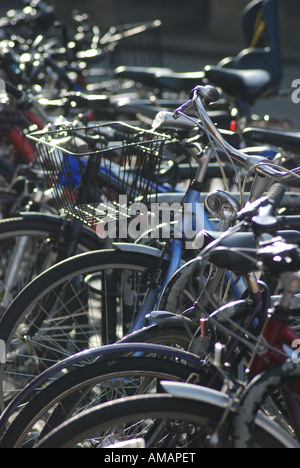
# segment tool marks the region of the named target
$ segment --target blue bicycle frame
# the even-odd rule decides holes
[[[186,230],[186,225],[185,220],[188,216],[183,210],[183,217],[175,229],[179,233],[178,238],[173,238],[171,242],[170,253],[170,263],[165,277],[164,282],[159,291],[155,288],[149,290],[137,317],[131,329],[131,332],[137,331],[144,326],[146,315],[155,309],[159,296],[172,277],[181,266],[182,258],[182,251],[183,245],[188,237]],[[205,228],[205,230],[216,231],[206,213],[203,205],[199,201],[202,190],[195,190],[192,185],[185,194],[184,200],[185,206],[191,206],[190,214],[193,226],[193,232],[196,234]],[[206,173],[206,169],[213,153],[213,149],[208,149],[202,158],[203,164],[199,165],[199,169],[195,179],[201,188]],[[239,282],[231,288],[234,296],[239,299],[245,290],[245,286],[243,282]],[[118,175],[114,173],[112,166],[108,170],[104,165],[99,168],[100,171],[111,178],[118,179]],[[171,188],[162,184],[153,186],[154,193],[166,193],[170,192]],[[197,217],[201,219],[200,228],[195,221]],[[195,152],[194,156],[198,156],[198,148],[195,147]],[[229,281],[230,273],[227,273],[227,278]]]
[[[180,268],[182,259],[182,249],[185,239],[172,239],[171,243],[170,260],[169,266],[162,286],[160,292],[164,290],[165,287],[172,277],[177,271]],[[145,317],[150,311],[155,310],[155,306],[157,303],[157,289],[155,288],[148,292],[147,296],[131,329],[131,332],[137,331],[145,325]],[[207,215],[202,204],[199,203],[200,192],[195,190],[191,189],[187,193],[185,202],[193,205],[193,214],[199,213],[199,209],[202,211],[203,229],[215,231],[214,227]],[[240,281],[233,286],[232,286],[231,290],[236,298],[240,299],[244,292],[246,287],[243,281]],[[230,279],[230,272],[226,272],[226,279]],[[185,223],[181,223],[184,229]],[[184,235],[184,230],[182,234]]]

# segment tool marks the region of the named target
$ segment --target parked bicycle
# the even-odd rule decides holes
[[[258,248],[251,251],[238,247],[237,241],[231,242],[236,248],[228,247],[224,239],[210,244],[202,256],[217,258],[238,257],[241,264],[245,256],[249,257],[248,269],[256,268],[282,278],[284,290],[279,303],[268,318],[269,324],[265,327],[255,324],[253,315],[245,315],[246,323],[254,325],[255,335],[245,328],[241,319],[241,302],[234,302],[211,314],[201,324],[201,336],[194,337],[198,352],[205,350],[205,357],[173,347],[139,343],[117,344],[83,352],[59,362],[39,376],[21,392],[3,414],[1,419],[2,425],[32,393],[38,392],[16,418],[2,439],[2,444],[32,444],[37,434],[33,438],[32,428],[41,419],[48,421],[40,435],[43,439],[40,446],[69,446],[77,442],[87,447],[102,446],[134,438],[144,438],[146,447],[179,447],[197,447],[236,446],[289,447],[296,447],[297,443],[287,434],[293,428],[297,434],[297,411],[285,411],[278,393],[282,385],[290,383],[291,392],[283,391],[285,401],[293,404],[292,394],[299,391],[299,366],[290,360],[288,350],[298,335],[286,324],[287,317],[295,314],[295,309],[290,309],[293,297],[299,290],[298,266],[299,246],[284,243],[280,237],[273,237],[265,223],[266,211],[273,212],[276,204],[283,192],[280,187],[275,187],[269,192],[270,198],[264,197],[239,213],[238,218],[245,225],[251,220],[251,227],[254,231]],[[278,406],[276,416],[284,425],[284,430],[260,415],[253,424],[257,411],[261,408],[269,414]],[[234,362],[238,355],[239,359],[248,360],[250,372],[236,379]],[[208,431],[199,420],[204,421],[208,410],[219,417]],[[187,434],[179,421],[186,421],[189,427],[196,424],[197,430]],[[138,433],[133,423],[126,431],[126,424],[135,422],[135,411],[139,414]],[[224,339],[224,332],[233,339],[222,345],[214,340]],[[93,435],[92,444],[83,441],[83,433]],[[148,395],[123,398],[124,394],[131,395],[133,390],[135,395],[141,392]],[[159,393],[162,388],[170,395],[149,395],[154,391]],[[165,374],[170,374],[172,382],[163,381]],[[71,413],[76,408],[78,416],[69,420]],[[216,384],[221,386],[222,392],[212,391]],[[270,334],[267,329],[275,327],[279,332]],[[61,370],[69,368],[70,372],[61,377]],[[255,314],[257,319],[262,313],[265,318],[266,309]],[[279,244],[282,262],[278,262]],[[211,340],[212,348],[207,348],[207,340]],[[251,307],[258,312],[258,302]],[[291,290],[291,277],[296,281]],[[264,363],[263,367],[258,368],[256,362]],[[71,371],[75,364],[83,366]],[[47,382],[45,390],[38,389]],[[89,418],[89,429],[84,428]],[[292,258],[292,262],[285,262],[286,258]],[[268,307],[260,301],[260,307]],[[84,411],[86,405],[93,408]],[[169,431],[172,425],[177,431]],[[152,417],[147,413],[151,407]],[[102,430],[102,438],[97,438]],[[189,383],[182,383],[184,378]]]
[[[128,332],[141,328],[145,323],[145,316],[156,308],[160,311],[164,298],[173,298],[173,308],[164,309],[175,313],[179,311],[177,300],[178,296],[187,298],[184,305],[193,305],[208,277],[199,275],[199,270],[193,270],[199,260],[192,260],[187,266],[192,267],[186,276],[181,275],[181,286],[174,297],[168,294],[168,289],[181,265],[183,238],[171,240],[171,253],[170,257],[167,249],[158,249],[145,245],[125,243],[116,245],[116,249],[80,255],[65,261],[50,269],[28,285],[7,310],[1,319],[0,335],[7,345],[7,353],[11,349],[14,356],[19,356],[15,363],[22,361],[24,342],[32,343],[34,361],[29,357],[27,345],[25,360],[28,366],[32,364],[32,376],[43,369],[44,355],[49,363],[54,356],[54,361],[67,353],[100,343],[114,342]],[[193,100],[179,110],[180,114],[186,107],[194,105],[206,130],[231,156],[251,168],[255,169],[257,173],[250,196],[250,201],[254,202],[265,190],[269,180],[283,179],[291,180],[297,173],[279,168],[263,157],[249,157],[226,143],[207,115],[202,102],[207,100],[212,92],[211,88],[195,88]],[[213,275],[206,285],[206,290],[215,293],[219,284],[224,292],[218,295],[225,301],[231,286],[223,283],[223,272],[219,275]],[[233,292],[236,298],[240,299],[249,286],[249,278],[245,282],[233,282]],[[195,183],[190,191],[191,201],[197,203],[199,194]],[[13,367],[13,361],[10,360],[5,379],[8,385],[15,386],[10,376],[9,366]],[[298,233],[294,231],[286,234],[297,237]],[[232,281],[233,277],[229,274],[226,279]],[[99,334],[99,324],[102,330]],[[166,295],[162,294],[165,289]]]
[[[263,23],[271,40],[266,50],[265,35],[258,38],[261,69],[233,69],[223,65],[205,70],[206,78],[221,86],[223,100],[215,87],[196,84],[188,101],[182,105],[171,86],[190,89],[191,80],[199,80],[199,74],[179,74],[163,69],[121,69],[105,94],[94,96],[78,90],[85,86],[91,91],[97,72],[103,78],[111,73],[111,68],[99,69],[92,75],[62,64],[80,58],[85,64],[116,57],[113,53],[126,39],[159,27],[158,23],[112,28],[103,38],[85,14],[73,16],[85,34],[74,37],[74,48],[68,49],[68,31],[60,24],[61,37],[37,38],[31,43],[16,41],[13,55],[3,54],[3,67],[9,79],[18,85],[21,71],[28,89],[7,84],[15,113],[5,103],[2,108],[1,140],[6,159],[0,158],[0,176],[5,188],[0,190],[0,207],[4,217],[27,210],[16,218],[0,221],[0,338],[7,348],[1,364],[1,446],[43,447],[56,446],[118,447],[119,442],[146,447],[243,447],[262,446],[297,447],[300,435],[297,400],[299,372],[295,361],[295,344],[298,340],[299,280],[297,270],[299,250],[299,195],[293,190],[299,186],[298,133],[284,130],[270,130],[249,119],[253,102],[279,86],[281,68],[276,34],[264,16]],[[277,4],[272,0],[254,2],[245,14],[264,15],[270,7],[276,18]],[[146,84],[139,89],[123,90],[120,78],[141,80]],[[43,128],[57,110],[64,112],[62,125]],[[128,409],[141,417],[138,432],[132,424],[127,432]],[[43,70],[50,66],[52,85],[64,89],[55,94]],[[168,421],[152,420],[144,406],[152,409],[152,415],[168,415]],[[167,205],[167,214],[149,212],[149,207]],[[237,58],[251,60],[259,51],[253,50]],[[33,11],[25,20],[37,31]],[[161,85],[161,93],[153,98],[152,84]],[[276,185],[267,191],[275,181],[285,182],[290,191]],[[54,13],[40,3],[42,16]],[[37,95],[42,84],[50,94]],[[31,59],[38,49],[39,58],[34,65]],[[80,109],[80,124],[73,122]],[[31,132],[30,124],[35,124],[40,130]],[[18,165],[23,153],[26,164]],[[91,122],[100,116],[103,123]],[[65,50],[57,50],[61,40]],[[186,414],[178,414],[178,404]],[[263,142],[265,146],[246,147]],[[220,188],[211,190],[215,182]]]

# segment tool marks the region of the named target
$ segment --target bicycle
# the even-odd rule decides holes
[[[13,87],[12,89],[14,90]]]
[[[228,374],[228,365],[220,368],[220,357],[214,359],[213,363],[227,383],[234,382],[233,386],[228,385],[229,397],[198,386],[186,384],[161,382],[161,386],[174,397],[172,402],[170,397],[160,395],[132,397],[120,400],[114,403],[111,402],[92,409],[65,423],[42,441],[40,446],[62,446],[82,441],[82,435],[85,422],[87,418],[93,416],[92,432],[96,426],[98,431],[107,427],[113,427],[114,423],[126,418],[131,421],[135,420],[134,414],[135,410],[141,419],[143,414],[148,420],[149,416],[145,409],[151,406],[152,414],[160,414],[164,404],[165,414],[171,408],[172,418],[179,417],[173,404],[185,409],[184,420],[193,424],[199,417],[194,418],[188,409],[192,407],[183,398],[191,398],[195,401],[210,403],[216,405],[215,410],[219,408],[218,413],[221,424],[215,424],[216,431],[211,434],[210,440],[197,438],[195,443],[198,444],[202,442],[207,446],[223,443],[229,443],[222,428],[235,425],[234,446],[243,446],[251,444],[253,434],[250,429],[254,427],[254,417],[268,394],[272,394],[282,384],[299,379],[299,366],[288,361],[287,346],[291,347],[291,342],[299,336],[286,325],[286,318],[290,312],[289,306],[294,293],[299,291],[299,278],[297,273],[288,273],[298,268],[299,248],[284,243],[278,238],[274,239],[264,221],[266,214],[274,212],[274,201],[262,197],[259,203],[253,205],[240,213],[239,218],[243,223],[252,218],[258,243],[260,238],[264,243],[253,258],[254,262],[263,259],[265,269],[269,272],[271,264],[274,267],[274,259],[278,258],[279,251],[283,261],[277,263],[272,271],[275,276],[279,275],[284,278],[284,290],[281,300],[281,305],[274,308],[273,317],[267,318],[266,325],[262,330],[260,337],[256,338],[257,344],[253,346],[250,340],[246,345],[253,351],[252,364],[250,362],[250,370],[252,374],[258,374],[262,369],[267,372],[250,381],[249,385],[238,382],[238,389],[242,388],[242,393],[236,393],[237,380],[232,380],[233,373]],[[144,345],[138,343],[134,345],[116,345],[115,351],[120,346],[120,352],[140,350],[166,353],[175,356],[179,359],[186,359],[187,353],[175,349],[166,351],[166,348],[153,345]],[[264,429],[278,441],[288,448],[297,446],[277,426],[273,427],[265,421]],[[214,313],[207,319],[223,332],[224,330],[222,324],[233,321],[224,309]],[[217,247],[213,244],[205,252],[221,256],[228,251],[228,247]],[[121,440],[124,435],[121,431],[109,436],[105,432],[104,445],[111,441]],[[268,327],[274,329],[273,322],[281,330],[282,336],[269,334]],[[267,368],[258,367],[258,363],[263,362],[262,357],[268,360]],[[98,357],[101,353],[99,349],[84,353],[86,358],[90,352],[92,357],[98,351]],[[262,447],[271,446],[268,438],[263,438]],[[196,364],[195,355],[190,354],[187,361]],[[283,193],[275,189],[273,193],[273,200],[278,197]],[[245,255],[244,250],[234,249],[234,256],[239,252],[241,256]],[[205,407],[199,405],[199,414],[206,414]],[[296,279],[296,284],[290,289],[291,276]],[[292,390],[299,392],[299,382],[295,386],[291,384]],[[69,359],[69,363],[79,361],[79,356]],[[112,347],[106,347],[107,354],[114,352]],[[297,413],[289,413],[297,421]],[[174,434],[182,437],[182,433],[175,430]],[[238,404],[232,395],[239,396]],[[239,311],[238,306],[233,304],[237,314]],[[289,262],[284,261],[292,256],[293,260]],[[129,437],[134,437],[136,433],[130,432]],[[63,364],[55,365],[57,371]],[[237,334],[226,329],[229,334],[235,335]],[[116,419],[111,415],[115,409]],[[278,243],[281,243],[281,250],[278,249]],[[124,408],[130,409],[130,417],[128,412]],[[64,438],[58,441],[58,435]],[[192,374],[197,376],[199,370]],[[98,443],[94,438],[94,442],[98,447]],[[234,321],[234,327],[239,326]],[[213,412],[213,407],[207,406]],[[274,362],[277,366],[273,370]],[[248,331],[243,332],[250,336]],[[248,424],[250,419],[253,425]],[[242,340],[240,335],[237,340]],[[104,347],[101,352],[106,352]],[[278,361],[282,363],[278,367]],[[29,385],[32,389],[35,385]],[[298,427],[293,425],[296,431]],[[272,218],[275,224],[276,219]],[[218,314],[220,318],[216,320]],[[261,347],[265,339],[265,344]],[[80,370],[76,373],[80,375]],[[233,413],[233,423],[231,418]],[[159,437],[162,432],[158,432]],[[147,436],[143,436],[148,441]],[[286,350],[283,354],[282,349]]]
[[[10,80],[16,85],[30,82],[41,85],[46,89],[55,90],[54,86],[74,90],[81,90],[85,88],[88,73],[83,68],[92,63],[102,62],[106,68],[106,74],[110,76],[109,67],[114,63],[132,63],[134,56],[140,63],[160,65],[161,59],[157,45],[159,38],[157,31],[161,25],[160,20],[115,26],[110,28],[105,34],[101,35],[98,26],[94,25],[86,14],[73,13],[73,19],[77,28],[77,32],[71,36],[70,32],[58,18],[54,7],[41,1],[29,3],[22,11],[14,12],[14,18],[11,17],[11,12],[2,19],[2,44],[3,56],[2,65]],[[141,37],[139,45],[150,48],[156,46],[155,51],[149,51],[148,60],[146,55],[136,50],[135,37]],[[12,36],[14,40],[13,53],[11,50]],[[75,80],[71,75],[75,75]],[[149,60],[151,54],[151,63]]]
[[[131,447],[156,448],[188,449],[211,448],[300,448],[297,444],[283,431],[261,415],[257,416],[253,425],[251,435],[252,446],[236,446],[230,437],[235,414],[243,410],[243,406],[233,409],[233,400],[222,393],[193,385],[167,382],[161,382],[162,386],[169,395],[163,394],[129,397],[95,407],[66,422],[48,434],[37,444],[36,448],[77,448],[75,447],[117,449],[122,439],[124,448],[131,442]],[[299,367],[296,374],[299,379]],[[143,444],[136,445],[142,439]]]
[[[200,84],[210,84],[223,90],[229,106],[229,115],[232,108],[234,114],[244,118],[247,123],[252,122],[253,124],[266,125],[264,121],[257,122],[257,117],[251,115],[251,107],[255,101],[263,97],[271,97],[280,93],[278,91],[283,74],[279,35],[278,4],[277,0],[262,0],[255,2],[251,2],[247,5],[242,14],[242,25],[247,47],[234,57],[226,57],[215,66],[206,66],[202,71],[180,73],[165,68],[149,69],[141,67],[120,67],[116,69],[116,75],[121,78],[130,79],[158,90],[157,93],[163,94],[166,90],[178,93],[182,92],[189,93],[190,89]]]
[[[1,254],[3,269],[7,276],[2,278],[2,292],[3,296],[1,302],[2,312],[8,306],[12,299],[29,281],[30,275],[34,276],[47,267],[63,258],[71,255],[75,250],[77,239],[79,251],[86,251],[86,248],[81,249],[81,240],[77,236],[82,236],[84,244],[91,246],[90,250],[96,250],[103,245],[94,233],[94,240],[91,244],[93,234],[84,229],[81,234],[81,227],[80,222],[73,222],[50,215],[27,212],[22,214],[18,221],[14,220],[2,222],[1,227],[1,237],[2,241]],[[95,146],[97,142],[91,134],[96,129],[101,134],[97,136],[104,146],[104,137],[110,140],[114,138],[125,138],[122,129],[126,128],[138,132],[143,132],[143,129],[135,129],[127,125],[115,123],[109,123],[96,127],[90,126],[85,132],[87,141]],[[34,254],[30,258],[31,263],[26,267],[27,276],[23,279],[16,275],[16,268],[21,272],[24,268],[20,269],[17,260],[25,259],[24,252],[30,253],[38,252],[42,262],[41,264]],[[72,190],[80,177],[78,166],[75,162],[75,168],[64,167],[65,175]],[[32,204],[34,210],[38,210],[43,196],[42,191],[34,189],[33,199],[28,195],[27,203]],[[79,141],[83,139],[82,129],[69,125],[67,130],[76,145],[76,132],[79,136]],[[54,140],[62,132],[67,131],[62,129],[48,133],[48,137]],[[111,170],[108,163],[102,167],[104,177]],[[191,168],[183,166],[184,177],[190,176]],[[70,152],[66,165],[73,162],[78,157],[78,153],[73,158]],[[124,188],[124,184],[120,178],[120,183],[115,182],[116,186],[111,188]],[[12,85],[7,88],[12,93],[21,94]],[[44,209],[49,210],[51,200],[48,196]],[[36,139],[40,137],[45,138],[43,133],[35,133],[32,137]],[[164,169],[164,178],[168,183],[169,188],[169,178]],[[6,260],[13,251],[12,261]],[[120,171],[112,177],[122,177]],[[162,183],[157,189],[166,190]],[[68,236],[72,240],[67,249]],[[78,217],[78,210],[71,213]],[[93,219],[92,209],[88,216]],[[182,172],[179,164],[179,177]],[[210,175],[218,175],[215,171]],[[13,262],[12,273],[10,266]],[[49,263],[45,260],[50,257]],[[41,184],[45,184],[43,178]],[[13,239],[16,243],[14,248]],[[56,214],[57,206],[54,211]]]
[[[93,276],[97,271],[110,271],[113,264],[116,269],[118,281],[121,286],[122,271],[126,276],[132,292],[124,302],[120,301],[121,310],[126,310],[128,314],[124,323],[133,324],[125,327],[122,334],[140,328],[144,323],[145,315],[152,311],[164,285],[172,276],[172,269],[176,272],[180,266],[181,256],[180,241],[174,239],[172,243],[173,252],[172,263],[161,255],[165,252],[144,245],[134,244],[117,244],[117,251],[98,252],[76,257],[53,268],[29,285],[6,312],[1,320],[1,337],[7,344],[7,351],[13,338],[18,336],[17,328],[26,316],[28,321],[33,307],[39,307],[43,296],[45,301],[48,294],[55,293],[50,304],[55,304],[56,288],[60,287],[62,291],[73,291],[71,301],[69,294],[70,318],[74,310],[81,310],[84,324],[88,315],[86,307],[80,296],[76,299],[74,287],[70,280],[77,278],[83,278],[90,274],[89,279],[86,283],[82,282],[81,292],[85,292],[85,302],[92,291],[98,298],[98,304],[101,297],[101,286],[93,288],[90,279],[99,280],[99,275]],[[270,162],[262,158],[248,158],[242,153],[228,146],[208,118],[203,106],[199,100],[199,95],[206,98],[211,89],[197,88],[194,92],[194,100],[200,116],[205,116],[206,126],[212,134],[216,136],[223,147],[229,149],[231,155],[251,167],[258,165],[256,170],[270,177],[291,178],[293,173],[282,171],[278,171],[269,166]],[[110,314],[113,325],[111,326],[106,322],[103,328],[104,340],[116,341],[116,317]],[[143,278],[143,274],[149,269],[148,280],[143,282],[143,287],[138,296],[142,302],[133,300]],[[79,328],[78,332],[86,346],[90,339],[84,327],[78,323]],[[42,336],[42,327],[41,322],[37,327],[29,328],[35,341],[38,336]],[[111,308],[115,310],[119,300],[114,294],[106,295]],[[267,179],[257,176],[256,182],[262,182],[264,187],[260,187],[260,193],[264,189]],[[57,347],[59,355],[66,352],[66,347]],[[41,291],[42,282],[45,293],[37,296],[36,291]],[[68,341],[68,334],[63,333],[63,343]],[[192,190],[192,197],[199,197],[199,192]],[[23,331],[20,336],[22,344],[25,340]],[[26,333],[26,339],[31,341],[29,333]],[[44,343],[48,340],[47,335],[48,323]],[[43,322],[45,315],[39,315]],[[67,302],[63,307],[67,311]],[[266,167],[259,165],[268,163]],[[120,295],[124,289],[120,287]],[[93,331],[90,336],[96,336]],[[193,105],[192,100],[188,105]],[[251,197],[255,198],[252,191]],[[54,326],[53,332],[58,327]],[[193,295],[194,301],[197,297]],[[71,323],[76,323],[71,319]]]

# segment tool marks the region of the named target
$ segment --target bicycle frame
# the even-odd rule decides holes
[[[36,156],[36,152],[34,148],[26,138],[18,129],[16,126],[12,127],[8,136],[8,138],[9,142],[13,144],[14,148],[16,149],[18,153],[22,154],[25,159],[26,163],[31,163],[35,160]]]
[[[252,375],[256,376],[268,371],[278,365],[282,364],[287,360],[289,351],[295,349],[295,343],[298,347],[300,343],[300,335],[290,328],[286,321],[276,319],[276,317],[269,316],[261,335],[271,348],[262,357],[255,354],[249,367]],[[300,394],[300,380],[294,380],[287,383],[286,389],[283,392],[285,403],[288,409],[293,426],[299,440],[300,440],[300,422],[299,399],[297,403],[294,395],[299,398]],[[287,357],[285,358],[282,352],[283,350],[287,353]],[[291,354],[291,358],[293,359],[294,350]]]
[[[262,357],[255,355],[251,363],[250,368],[252,375],[257,375],[266,370],[271,366],[274,366],[282,363],[286,360],[282,354],[283,348],[286,352],[288,358],[288,353],[292,357],[296,349],[295,344],[298,346],[300,342],[300,335],[290,328],[286,321],[277,319],[275,316],[269,315],[265,324],[265,326],[262,332],[262,336],[273,349],[268,350]],[[294,386],[297,392],[300,393],[300,382],[295,385]],[[289,353],[288,349],[293,350],[293,352]],[[270,363],[266,365],[266,359]],[[275,352],[277,351],[282,353]]]
[[[36,150],[30,142],[18,128],[16,125],[12,125],[8,133],[0,133],[0,138],[4,138],[8,140],[14,147],[16,151],[22,155],[27,163],[32,163],[36,158]],[[28,109],[25,109],[23,112],[25,117],[30,123],[36,125],[41,131],[45,126],[45,124],[41,118],[35,112]]]
[[[206,152],[206,160],[203,165],[203,167],[199,167],[198,171],[195,177],[194,183],[188,190],[185,197],[185,203],[189,203],[192,207],[191,217],[195,217],[199,210],[203,224],[199,230],[206,230],[215,231],[216,229],[208,217],[203,206],[199,201],[201,194],[201,189],[205,176],[205,170],[212,156],[213,151],[210,147]],[[182,257],[182,251],[185,241],[185,223],[181,221],[181,223],[174,228],[180,232],[179,239],[172,239],[170,249],[170,263],[162,286],[159,292],[159,296],[173,276],[177,272],[181,265]],[[144,326],[145,320],[145,316],[153,310],[159,302],[156,289],[153,289],[148,292],[147,297],[131,329],[131,332],[136,331]],[[262,194],[267,189],[269,182],[268,178],[264,178],[257,176],[254,179],[249,197],[249,200],[253,201],[259,198]],[[246,289],[246,285],[243,280],[232,286],[231,290],[235,298],[241,298]],[[230,278],[230,273],[226,271],[225,276],[228,281]],[[195,187],[200,188],[196,190]]]
[[[163,291],[172,277],[181,266],[182,258],[182,252],[185,241],[186,231],[186,224],[183,218],[175,228],[177,231],[178,238],[172,239],[170,249],[170,260],[167,272],[162,285],[158,292],[156,288],[150,290],[144,303],[140,310],[138,315],[131,329],[131,332],[136,331],[144,326],[146,315],[156,308],[154,307],[158,304],[161,292]],[[197,214],[203,220],[203,224],[199,229],[199,231],[203,229],[214,231],[216,230],[205,211],[204,206],[198,201],[201,195],[201,189],[205,174],[205,166],[207,167],[212,155],[213,151],[212,149],[208,149],[205,158],[204,167],[199,167],[194,183],[188,190],[185,197],[185,203],[190,205],[192,209],[188,216],[195,218]],[[245,284],[239,282],[231,288],[235,298],[240,298],[245,290]],[[229,279],[230,273],[226,273],[226,279]],[[196,190],[194,186],[198,186],[200,190]],[[159,297],[156,296],[159,291]]]

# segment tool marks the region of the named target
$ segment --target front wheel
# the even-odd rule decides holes
[[[25,386],[30,380],[57,361],[84,349],[97,347],[104,344],[113,343],[127,334],[142,306],[150,293],[154,301],[159,293],[159,287],[153,291],[153,276],[159,282],[163,280],[168,264],[168,260],[161,262],[157,257],[140,253],[105,250],[81,254],[59,263],[40,275],[21,292],[6,311],[0,322],[0,338],[6,345],[6,363],[3,367],[2,389],[6,400]],[[149,313],[153,304],[147,302],[150,309],[144,311]]]
[[[196,376],[196,370],[188,365],[166,359],[149,357],[133,357],[127,356],[110,359],[106,361],[100,361],[78,367],[53,381],[53,377],[47,386],[43,383],[43,388],[39,390],[23,408],[18,409],[18,413],[8,427],[6,433],[1,437],[0,448],[33,448],[35,444],[40,439],[63,422],[87,409],[103,403],[125,397],[139,394],[154,393],[158,391],[161,380],[185,382],[191,375]]]
[[[134,439],[144,439],[146,448],[198,449],[203,448],[212,448],[217,441],[218,448],[232,448],[231,432],[232,434],[231,420],[229,416],[222,428],[217,432],[225,410],[216,405],[205,402],[175,397],[171,395],[156,394],[158,395],[145,395],[134,397],[129,397],[105,404],[86,411],[77,417],[71,419],[54,430],[41,440],[36,448],[104,448],[122,442]],[[254,448],[283,448],[282,444],[274,437],[257,427],[255,429]]]
[[[0,312],[5,311],[20,291],[27,286],[30,281],[37,277],[40,273],[58,262],[58,258],[66,254],[68,246],[71,240],[72,226],[71,222],[57,216],[41,214],[32,215],[7,219],[0,221]],[[78,253],[85,252],[92,250],[99,250],[103,245],[97,235],[88,229],[84,227],[78,237],[77,248]]]

